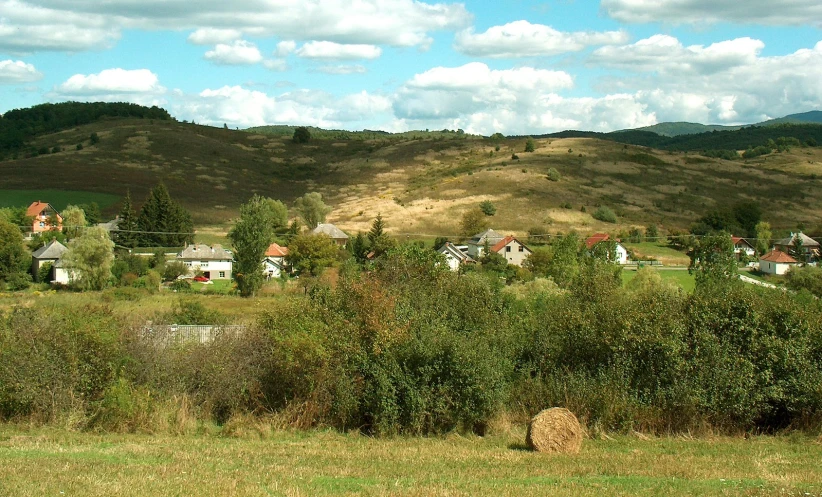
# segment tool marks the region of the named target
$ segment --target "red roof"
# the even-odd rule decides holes
[[[279,246],[277,243],[272,243],[265,252],[265,256],[270,257],[284,257],[288,255],[288,248]]]
[[[28,207],[26,212],[26,216],[34,217],[39,215],[44,210],[49,207],[49,203],[44,203],[39,201],[35,201]]]
[[[780,263],[795,264],[799,262],[789,255],[781,251],[777,250],[773,250],[760,258],[761,261],[764,261],[776,263]]]
[[[515,241],[524,247],[525,249],[531,251],[523,243],[519,241],[516,237],[510,235],[505,237],[499,242],[490,248],[491,252],[498,253],[503,250],[502,249],[513,241]]]
[[[586,239],[585,243],[588,249],[592,249],[595,245],[601,242],[609,240],[609,235],[604,233],[597,233]]]
[[[732,243],[735,245],[739,244],[739,242],[742,242],[752,248],[754,248],[753,245],[744,238],[740,237],[733,237],[732,235]]]

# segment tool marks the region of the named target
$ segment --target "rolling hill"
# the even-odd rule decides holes
[[[815,110],[807,112],[788,115],[783,117],[752,124],[733,126],[713,125],[685,122],[664,122],[649,126],[637,128],[630,130],[620,130],[623,131],[647,131],[655,133],[662,136],[673,137],[683,135],[707,133],[714,131],[732,131],[751,126],[766,126],[782,124],[822,124],[822,111]]]
[[[173,196],[191,211],[198,226],[214,225],[219,232],[237,214],[238,206],[256,192],[288,202],[308,191],[319,191],[334,208],[328,219],[349,231],[366,230],[377,213],[381,213],[391,232],[414,238],[457,234],[461,214],[484,200],[491,200],[498,209],[491,222],[496,229],[521,234],[533,227],[552,233],[576,229],[588,232],[603,230],[614,232],[632,225],[660,224],[669,229],[684,228],[709,209],[743,200],[757,200],[775,228],[790,229],[801,223],[816,227],[822,214],[822,148],[799,148],[746,161],[713,159],[687,152],[663,151],[587,137],[556,137],[537,139],[534,153],[524,153],[525,138],[492,139],[453,133],[398,135],[380,134],[357,138],[313,138],[308,144],[293,144],[287,133],[273,134],[229,130],[172,121],[174,120],[107,119],[36,137],[31,146],[57,152],[0,162],[0,190],[56,189],[123,196],[128,189],[138,205],[156,183],[163,180]],[[594,220],[591,215],[600,205],[611,207],[619,217],[618,226]],[[561,173],[559,182],[546,179],[551,167]],[[117,212],[117,203],[106,209],[109,216]],[[98,143],[91,144],[92,132],[100,138]]]

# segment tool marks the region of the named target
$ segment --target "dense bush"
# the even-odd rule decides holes
[[[211,342],[161,346],[123,327],[105,308],[67,309],[38,307],[12,311],[0,320],[0,417],[50,421],[70,416],[83,426],[132,431],[155,421],[165,405],[187,399],[188,410],[201,419],[225,422],[235,415],[273,413],[283,424],[298,427],[327,426],[376,434],[423,434],[462,430],[480,432],[503,411],[519,422],[548,406],[567,406],[593,430],[693,431],[709,427],[720,431],[775,430],[790,427],[819,429],[822,412],[822,309],[818,300],[748,285],[704,284],[691,296],[648,272],[640,274],[623,290],[618,267],[576,252],[577,241],[569,235],[569,256],[579,257],[575,270],[561,274],[561,288],[546,278],[510,287],[480,271],[459,276],[448,270],[439,254],[409,244],[389,251],[366,272],[346,264],[335,287],[314,286],[307,295],[283,298],[242,335],[222,334]],[[179,323],[226,322],[197,301],[182,300],[161,321]],[[544,251],[550,260],[563,255],[561,242]]]
[[[612,223],[616,223],[617,219],[616,214],[610,208],[605,206],[600,206],[592,215],[593,218],[604,222]]]

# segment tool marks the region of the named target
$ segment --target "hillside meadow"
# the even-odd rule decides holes
[[[38,196],[33,192],[32,171],[60,171],[56,174],[37,175],[37,188],[85,192],[121,197],[129,190],[138,205],[153,186],[164,181],[174,198],[191,211],[199,227],[223,234],[240,205],[255,193],[289,202],[308,191],[319,191],[334,209],[327,219],[350,232],[366,231],[376,214],[381,212],[390,233],[417,239],[458,234],[461,214],[488,199],[498,208],[491,227],[520,235],[533,227],[551,234],[576,229],[583,232],[612,231],[655,223],[667,229],[682,229],[709,210],[745,200],[758,201],[774,229],[789,230],[801,223],[810,228],[818,226],[822,202],[822,148],[801,147],[748,160],[712,159],[693,153],[663,151],[591,138],[546,138],[536,140],[534,153],[524,153],[525,138],[493,139],[456,133],[366,134],[362,140],[327,132],[305,144],[294,144],[288,136],[231,130],[165,120],[133,119],[110,119],[35,138],[32,147],[60,151],[34,157],[18,157],[0,162],[1,188],[16,191],[19,197]],[[616,211],[618,224],[603,223],[590,216],[601,205]],[[117,213],[117,204],[99,201],[109,216]],[[549,168],[559,172],[559,181],[548,180]],[[94,144],[88,139],[94,132],[100,139]]]

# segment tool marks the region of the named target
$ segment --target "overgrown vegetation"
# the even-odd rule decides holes
[[[577,257],[578,240],[569,234],[566,252],[577,262],[573,270],[555,276],[560,285],[528,283],[528,291],[510,290],[483,271],[460,276],[447,270],[438,254],[413,244],[391,249],[366,272],[345,264],[334,287],[314,281],[304,296],[292,296],[259,313],[256,323],[240,335],[224,334],[207,343],[168,347],[117,320],[104,305],[77,309],[46,305],[9,310],[0,321],[0,418],[7,420],[71,423],[79,427],[129,431],[151,430],[156,414],[184,399],[192,416],[224,423],[233,417],[273,412],[284,424],[296,427],[326,426],[380,435],[441,433],[453,430],[483,432],[501,413],[520,421],[548,406],[567,406],[594,431],[696,432],[706,429],[729,432],[778,430],[788,427],[818,430],[822,419],[822,307],[817,299],[734,283],[711,272],[690,295],[653,278],[637,275],[624,290],[616,267],[589,256]],[[182,302],[171,320],[218,320],[205,308]],[[556,243],[547,249],[550,263],[564,252]]]

